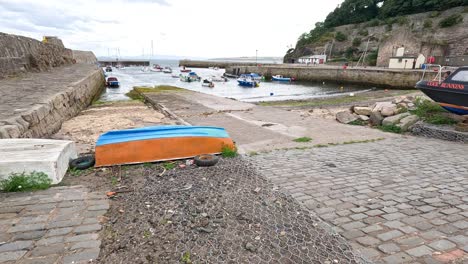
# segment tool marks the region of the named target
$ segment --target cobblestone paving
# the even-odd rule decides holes
[[[303,150],[286,150],[257,155],[250,158],[260,172],[315,212],[324,220],[334,226],[335,230],[350,241],[352,245],[368,258],[379,263],[439,263],[452,260],[468,261],[468,165],[466,157],[468,149],[467,145],[427,139],[408,137],[410,138],[390,139],[372,143],[353,144]]]
[[[58,187],[43,191],[28,193],[0,194],[0,263],[15,263],[26,264],[39,263],[43,264],[64,263],[76,263],[87,262],[98,257],[101,244],[98,233],[102,229],[98,218],[107,212],[109,205],[105,195],[89,192],[85,187],[79,186],[71,187]]]

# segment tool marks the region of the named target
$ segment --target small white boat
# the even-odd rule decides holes
[[[210,79],[203,79],[202,84],[202,86],[212,88],[214,88],[214,84],[212,80]]]
[[[171,76],[173,78],[180,78],[180,74],[173,73]]]
[[[172,69],[170,67],[166,67],[161,71],[164,73],[172,73]]]
[[[144,72],[149,72],[150,68],[149,70],[149,67],[145,67],[141,68],[141,71]]]

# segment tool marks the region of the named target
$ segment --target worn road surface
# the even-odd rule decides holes
[[[211,125],[225,127],[242,152],[251,154],[250,160],[264,176],[316,213],[319,217],[327,222],[367,258],[378,263],[464,263],[468,261],[468,164],[466,157],[468,146],[464,144],[386,133],[373,129],[340,124],[333,120],[314,117],[282,109],[254,105],[192,92],[160,92],[145,94],[149,102],[162,104],[182,119],[194,125]],[[291,141],[299,137],[309,137],[313,139],[311,143],[298,143]]]

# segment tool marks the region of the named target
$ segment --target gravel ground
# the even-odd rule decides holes
[[[132,192],[119,193],[115,198],[107,215],[108,219],[104,232],[103,243],[98,263],[340,263],[360,263],[364,262],[341,237],[332,233],[329,227],[288,196],[283,195],[253,169],[244,159],[235,158],[221,160],[215,167],[201,168],[194,166],[180,167],[167,171],[161,176],[161,166],[157,164],[134,166],[122,171],[120,184],[130,186],[133,178],[145,178]]]

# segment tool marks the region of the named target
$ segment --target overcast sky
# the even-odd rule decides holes
[[[118,47],[122,56],[133,56],[151,53],[151,40],[154,41],[154,55],[170,55],[211,58],[220,57],[254,56],[257,49],[259,56],[283,56],[288,46],[294,45],[300,34],[311,29],[316,22],[321,21],[343,0],[291,0],[285,1],[249,0],[74,0],[0,0],[0,32],[21,35],[41,39],[43,35],[55,35],[60,37],[68,48],[94,51],[97,56],[107,56],[109,49],[111,55],[115,55]]]

